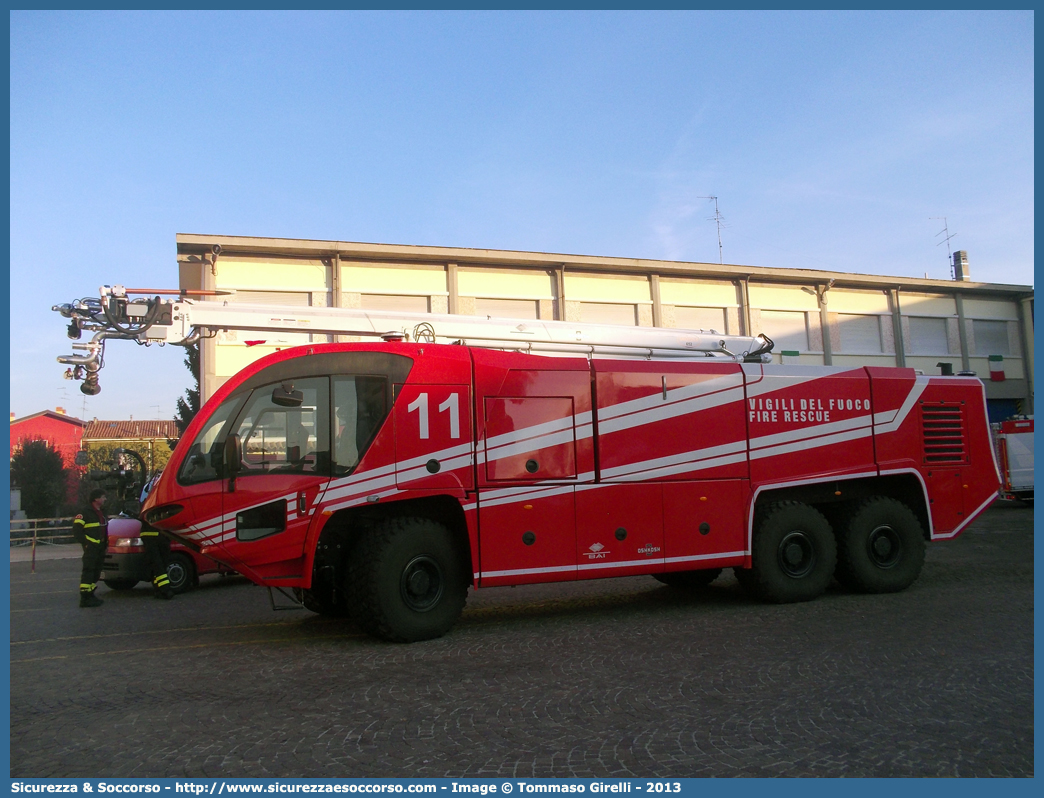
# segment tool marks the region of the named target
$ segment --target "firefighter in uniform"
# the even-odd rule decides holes
[[[145,551],[146,563],[152,576],[155,597],[167,600],[172,599],[175,594],[169,583],[167,571],[167,555],[169,551],[169,541],[153,527],[142,520],[142,527],[140,535]]]
[[[103,509],[107,498],[105,490],[97,489],[90,493],[88,505],[74,518],[73,535],[83,548],[82,568],[79,590],[81,608],[102,606],[103,601],[93,595],[103,567],[105,554],[108,542],[107,531],[108,520]]]

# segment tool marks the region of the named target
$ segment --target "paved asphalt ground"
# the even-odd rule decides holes
[[[922,577],[907,592],[883,596],[849,595],[836,587],[809,605],[768,606],[747,599],[728,571],[711,588],[688,596],[641,577],[471,592],[462,621],[441,640],[405,646],[371,641],[348,625],[300,611],[272,612],[266,592],[238,577],[205,577],[199,589],[168,602],[154,601],[144,586],[122,594],[99,588],[104,607],[81,611],[77,606],[78,560],[38,558],[35,575],[26,561],[11,563],[11,777],[398,777],[1033,776],[1033,511],[1023,506],[997,505],[955,541],[931,544]]]

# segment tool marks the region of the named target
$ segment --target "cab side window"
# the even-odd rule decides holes
[[[387,378],[382,376],[336,376],[332,378],[334,415],[334,476],[349,474],[357,465],[388,414]]]
[[[326,378],[310,378],[276,383],[258,388],[251,395],[234,430],[239,435],[241,454],[241,476],[272,473],[328,474],[330,461],[328,384]],[[291,393],[300,395],[300,405],[276,404],[275,397]]]

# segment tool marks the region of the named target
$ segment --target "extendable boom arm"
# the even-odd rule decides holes
[[[768,362],[773,343],[765,336],[730,336],[711,331],[619,326],[562,321],[503,319],[356,309],[238,304],[227,299],[201,300],[190,298],[189,294],[217,296],[220,292],[151,291],[102,285],[99,298],[84,299],[51,308],[70,320],[67,334],[77,340],[84,330],[95,332],[91,342],[72,345],[88,354],[58,357],[58,362],[72,366],[66,373],[67,378],[85,381],[80,390],[91,395],[99,393],[98,374],[104,363],[104,344],[110,338],[134,340],[140,344],[191,345],[208,331],[237,330],[288,332],[462,344],[495,349],[623,358],[677,358],[714,357],[740,361]],[[163,299],[160,294],[178,294],[177,299]],[[147,294],[132,300],[131,294]]]

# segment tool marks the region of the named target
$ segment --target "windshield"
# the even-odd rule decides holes
[[[237,407],[241,404],[243,396],[229,398],[218,407],[204,425],[192,443],[178,473],[178,483],[187,485],[221,478],[222,466],[222,448],[225,436],[223,432]]]

